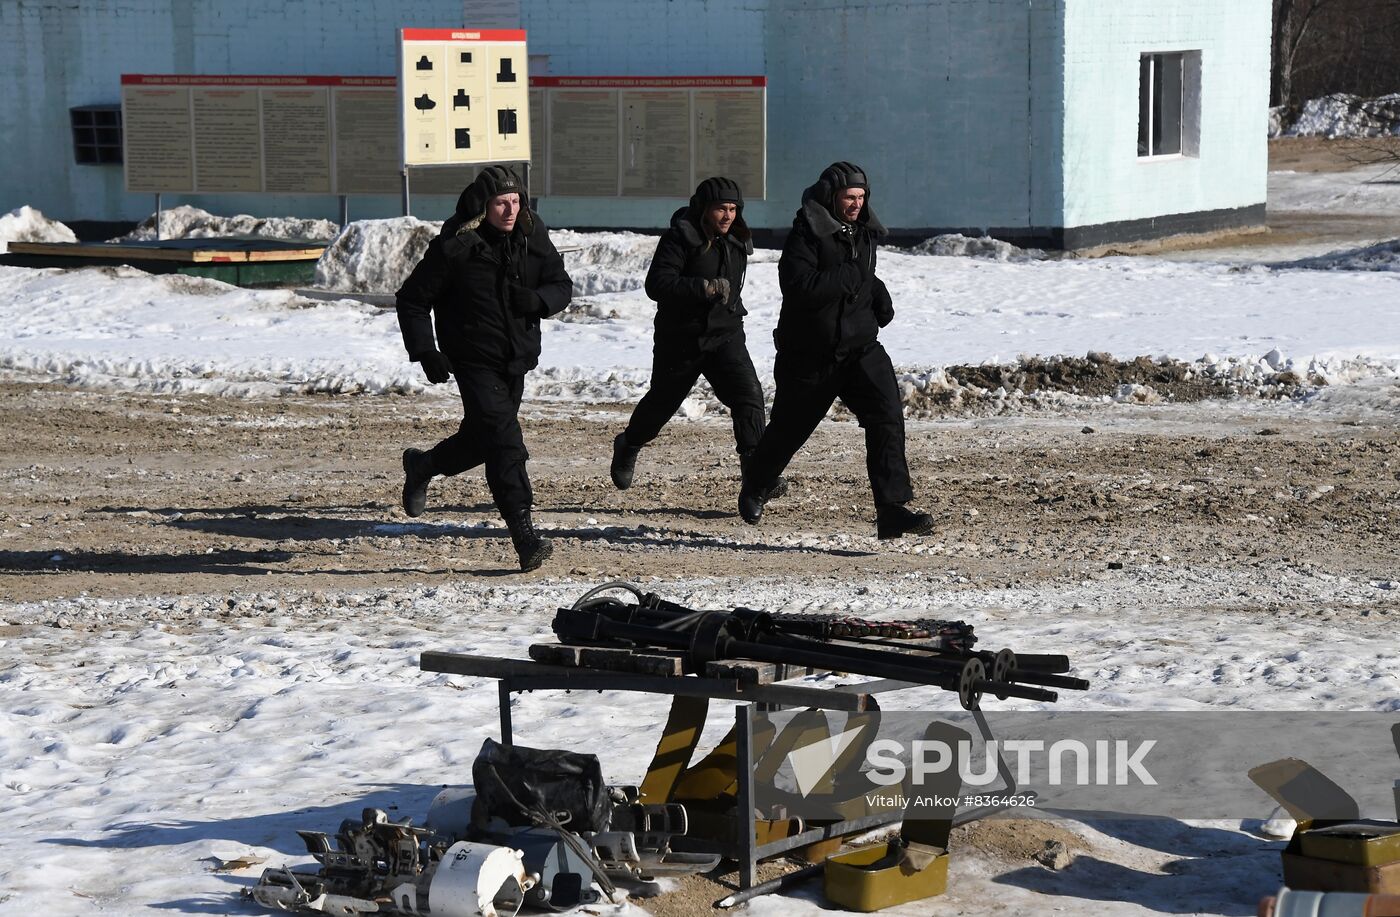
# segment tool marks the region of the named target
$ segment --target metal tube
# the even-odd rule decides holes
[[[715,908],[731,908],[757,897],[785,890],[814,878],[823,872],[826,864],[818,863],[806,866],[784,876],[742,889],[713,903]]]
[[[751,705],[741,704],[736,707],[736,723],[735,728],[737,765],[736,770],[737,784],[735,829],[739,836],[736,840],[739,857],[739,879],[741,888],[747,889],[755,885],[757,880],[756,845],[756,818],[754,809],[753,714]]]
[[[1068,690],[1089,690],[1090,684],[1087,680],[1068,676],[1052,674],[1034,670],[1028,671],[1018,668],[1011,673],[1010,678],[1017,683],[1055,687]]]

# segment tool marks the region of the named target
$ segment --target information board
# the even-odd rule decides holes
[[[766,196],[766,78],[759,76],[580,77],[552,76],[532,78],[531,89],[543,92],[541,131],[536,129],[537,142],[545,148],[540,173],[531,181],[534,188],[548,195],[608,197],[686,197],[706,176],[723,175],[740,183],[746,197],[760,199]]]
[[[485,40],[454,43],[455,59],[445,47],[422,50],[418,57],[459,75],[467,101],[441,125],[424,126],[424,147],[448,152],[447,162],[408,164],[413,195],[456,195],[475,176],[479,162],[529,162],[531,195],[684,198],[703,178],[721,174],[739,182],[747,198],[760,199],[766,194],[766,80],[762,77],[537,77],[504,94],[489,86],[486,92],[498,102],[478,103],[466,81],[474,68],[491,76],[515,69],[515,57],[480,49]],[[418,91],[400,92],[396,77],[126,75],[122,77],[126,190],[134,192],[338,194],[398,194],[402,189],[403,141],[417,129],[404,117],[404,99],[432,93],[417,82]],[[481,160],[466,158],[473,147],[458,147],[457,130],[488,138]],[[515,134],[492,147],[492,127],[502,125],[501,110],[513,111]]]
[[[244,192],[353,194],[398,193],[397,80],[389,77],[128,75],[121,76],[126,191],[208,193]]]
[[[402,129],[402,162],[406,165],[442,165],[528,160],[531,154],[528,60],[524,30],[402,29],[400,44],[400,106]]]

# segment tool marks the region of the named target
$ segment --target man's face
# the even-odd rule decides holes
[[[486,209],[486,221],[493,227],[502,232],[512,232],[520,211],[520,195],[515,192],[509,192],[492,197],[488,202]]]
[[[838,217],[848,223],[855,223],[864,207],[866,196],[866,190],[859,188],[845,188],[838,191],[835,196],[835,212]]]
[[[704,220],[707,227],[716,234],[727,234],[737,216],[737,205],[730,202],[721,202],[710,206],[705,210]]]

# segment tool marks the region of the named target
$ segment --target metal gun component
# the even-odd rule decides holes
[[[315,873],[279,867],[265,870],[257,886],[244,893],[263,907],[286,911],[321,912],[348,915],[377,913],[435,915],[439,917],[514,917],[535,881],[526,875],[519,849],[464,842],[442,843],[431,829],[413,827],[407,819],[392,822],[381,809],[365,809],[361,821],[345,820],[333,840],[323,832],[298,831],[308,851],[321,865]]]
[[[687,875],[711,870],[720,863],[720,854],[693,853],[670,851],[669,846],[656,849],[639,848],[636,836],[629,832],[620,831],[597,832],[587,838],[595,857],[609,875],[622,880],[647,881],[663,877]]]
[[[613,583],[591,590],[571,607],[557,611],[552,628],[562,643],[636,648],[653,647],[684,652],[691,669],[702,672],[707,662],[736,658],[809,667],[926,684],[957,693],[964,709],[978,709],[984,694],[1049,702],[1059,699],[1054,689],[1086,690],[1089,682],[1061,674],[1069,667],[1064,657],[971,650],[975,639],[970,626],[958,621],[873,622],[862,619],[804,615],[775,615],[741,606],[727,611],[695,610],[640,591],[634,585]],[[628,605],[600,593],[612,590],[630,590],[639,601]],[[921,635],[918,642],[889,640],[897,633]]]
[[[528,828],[516,831],[509,838],[510,846],[519,849],[523,854],[524,867],[536,884],[525,893],[525,903],[531,907],[553,911],[565,911],[577,906],[596,903],[601,897],[592,887],[592,871],[588,863],[553,830],[545,828]]]

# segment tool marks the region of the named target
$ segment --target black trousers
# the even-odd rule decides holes
[[[702,375],[708,380],[716,396],[731,412],[737,451],[742,455],[754,449],[763,435],[765,424],[762,388],[745,345],[744,336],[740,333],[712,351],[684,350],[658,345],[655,349],[650,387],[634,410],[625,434],[627,445],[639,448],[654,440]]]
[[[484,463],[487,482],[498,510],[504,514],[531,507],[534,499],[526,467],[528,456],[518,418],[518,411],[522,400],[524,375],[454,364],[454,373],[463,404],[463,418],[457,432],[437,444],[430,452],[435,472],[449,476],[459,474]]]
[[[891,362],[883,347],[877,343],[841,361],[815,363],[810,360],[780,353],[775,364],[776,391],[770,422],[750,462],[748,471],[753,480],[766,486],[779,476],[816,427],[837,397],[854,413],[865,434],[867,469],[875,504],[905,503],[913,498],[905,452],[905,432],[901,401]]]

